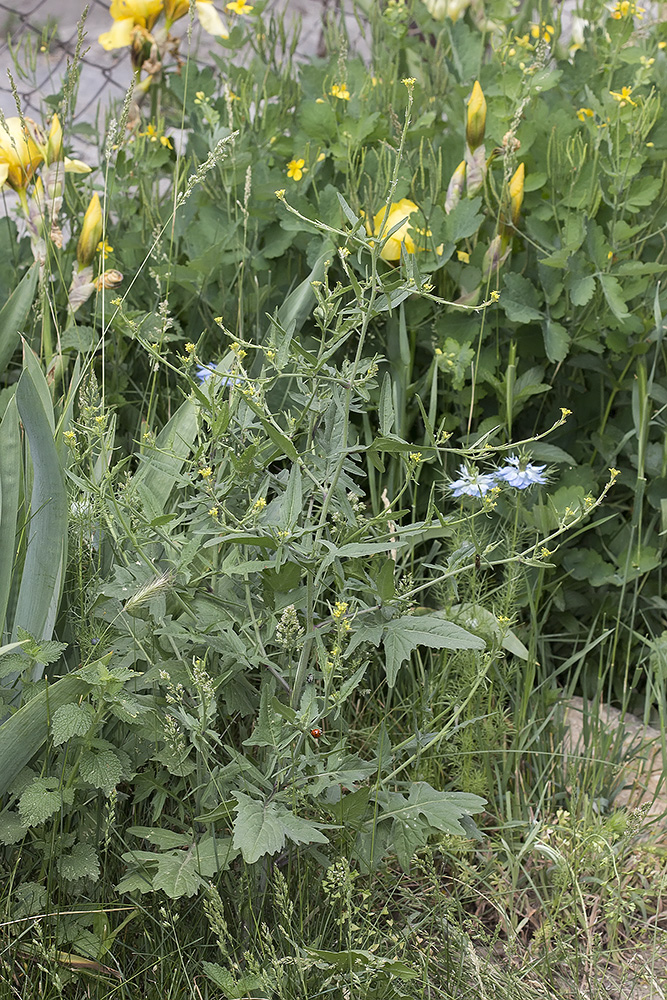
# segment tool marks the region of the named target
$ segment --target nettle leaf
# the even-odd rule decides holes
[[[123,770],[121,762],[116,754],[110,750],[99,751],[87,750],[82,753],[79,766],[79,772],[82,779],[95,787],[103,790],[106,795],[110,794],[117,785],[121,778]]]
[[[64,879],[73,880],[84,877],[98,880],[100,876],[100,866],[98,857],[94,848],[90,844],[76,843],[68,854],[62,855],[57,860],[58,871]]]
[[[403,663],[419,645],[440,649],[473,649],[480,650],[486,648],[483,640],[450,621],[438,613],[420,616],[402,616],[387,623],[384,630],[383,642],[386,656],[385,667],[388,685],[393,688],[399,669]]]
[[[542,300],[540,291],[534,286],[530,280],[518,274],[509,273],[504,276],[504,284],[505,288],[500,297],[500,303],[509,319],[518,323],[527,323],[542,319],[543,314],[541,308]]]
[[[327,837],[321,832],[320,825],[312,823],[293,814],[281,803],[274,800],[267,803],[253,799],[241,793],[237,793],[236,818],[234,822],[233,847],[240,850],[246,863],[253,863],[266,854],[274,854],[283,849],[286,837],[297,843],[328,843]]]
[[[19,802],[19,814],[22,822],[27,826],[38,826],[60,809],[62,802],[61,794],[58,788],[59,783],[56,778],[40,777],[33,780],[21,795]]]
[[[51,722],[51,728],[54,746],[58,746],[67,741],[74,736],[85,736],[93,724],[95,716],[93,708],[87,704],[78,705],[70,703],[62,706],[54,712]]]
[[[14,844],[23,839],[24,836],[27,831],[27,825],[23,823],[18,813],[14,811],[5,810],[0,816],[0,842],[7,846]]]

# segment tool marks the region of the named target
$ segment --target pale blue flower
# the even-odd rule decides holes
[[[453,496],[458,498],[464,495],[475,497],[482,497],[495,486],[495,473],[489,473],[481,474],[475,470],[471,470],[462,464],[459,468],[459,474],[460,478],[449,484],[449,488]]]
[[[215,367],[203,365],[199,365],[193,373],[203,386],[206,382],[215,375],[217,387],[228,387],[243,383],[244,379],[238,376],[233,376],[219,372]]]
[[[517,489],[523,490],[534,484],[543,484],[547,481],[544,472],[546,465],[537,465],[527,462],[522,462],[519,457],[512,455],[507,458],[507,465],[496,471],[495,476],[497,480]]]

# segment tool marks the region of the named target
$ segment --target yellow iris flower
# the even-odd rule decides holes
[[[114,22],[110,30],[100,35],[98,41],[106,51],[131,46],[135,29],[142,28],[150,32],[163,10],[169,26],[176,20],[186,15],[189,9],[189,3],[184,0],[112,0],[110,10]],[[207,33],[227,38],[228,34],[226,27],[211,0],[196,0],[195,7],[201,26]]]
[[[44,158],[44,154],[37,144],[28,130],[18,117],[9,117],[0,124],[0,187],[7,183],[16,190],[25,189],[36,169]]]
[[[110,7],[110,13],[114,23],[109,31],[99,36],[98,41],[103,48],[108,51],[132,45],[134,31],[137,26],[150,31],[163,9],[163,0],[112,0]]]
[[[402,222],[400,226],[385,243],[380,253],[381,258],[389,262],[398,262],[401,257],[401,247],[404,246],[407,253],[412,254],[416,252],[415,244],[410,232],[409,215],[418,210],[418,206],[409,199],[402,199],[398,202],[391,204],[386,220],[382,226],[386,211],[384,207],[374,216],[372,229],[367,223],[368,234],[382,238],[396,226]]]

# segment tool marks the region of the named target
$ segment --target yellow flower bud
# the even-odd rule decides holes
[[[448,215],[459,202],[464,188],[466,172],[466,161],[462,160],[453,173],[447,189],[445,203],[445,211]]]
[[[481,86],[476,80],[467,106],[466,140],[469,148],[472,152],[483,143],[484,139],[487,108],[486,101]]]
[[[47,164],[62,160],[63,152],[63,137],[62,128],[57,114],[54,113],[51,124],[47,142],[46,155],[46,160]]]
[[[94,194],[85,213],[81,232],[77,247],[77,260],[80,268],[86,267],[93,261],[97,246],[101,238],[103,225],[102,210],[98,195]]]
[[[523,163],[521,163],[511,178],[509,185],[509,190],[511,202],[510,208],[511,218],[513,225],[517,226],[524,194],[524,190],[525,168]]]

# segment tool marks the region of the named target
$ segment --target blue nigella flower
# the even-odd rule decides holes
[[[459,478],[448,485],[453,497],[459,497],[465,495],[475,497],[483,497],[495,484],[495,473],[490,473],[480,474],[479,472],[468,469],[464,464],[459,467]]]
[[[193,373],[203,386],[208,380],[214,376],[216,377],[216,385],[223,388],[243,383],[244,379],[239,376],[226,375],[218,371],[215,367],[199,365]]]
[[[546,465],[535,465],[528,462],[522,463],[519,457],[512,455],[507,458],[507,465],[496,471],[495,476],[498,481],[505,482],[510,486],[521,490],[526,489],[534,484],[543,484],[547,481],[544,472]]]

